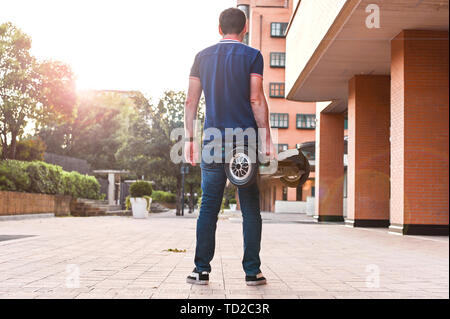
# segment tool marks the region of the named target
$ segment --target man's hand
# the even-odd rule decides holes
[[[185,149],[185,158],[186,162],[191,164],[192,166],[196,166],[198,158],[199,153],[198,150],[198,144],[193,141],[186,141],[184,151]]]
[[[273,143],[271,138],[268,138],[267,142],[266,143],[266,156],[270,157],[269,158],[269,160],[274,160],[278,158],[277,150],[276,149]]]

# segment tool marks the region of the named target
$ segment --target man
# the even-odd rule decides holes
[[[204,129],[217,128],[224,136],[226,128],[266,129],[261,143],[265,143],[266,154],[272,159],[275,155],[270,131],[268,106],[263,89],[263,58],[260,52],[242,43],[244,37],[247,31],[245,14],[237,8],[230,8],[221,13],[219,21],[219,31],[223,38],[219,43],[198,53],[191,71],[185,109],[185,160],[195,166],[198,152],[194,139],[194,121],[196,117],[199,100],[203,89],[206,102],[206,116]],[[224,189],[227,179],[224,169],[224,163],[208,163],[203,156],[201,165],[202,173],[202,200],[199,217],[197,221],[197,242],[195,256],[195,269],[187,278],[187,283],[198,284],[209,284],[210,263],[214,255],[217,217],[221,206]],[[267,283],[260,270],[260,248],[262,224],[260,213],[258,185],[255,183],[248,187],[239,189],[240,204],[243,216],[244,256],[242,262],[247,285],[262,285]],[[204,144],[209,143],[205,138]]]

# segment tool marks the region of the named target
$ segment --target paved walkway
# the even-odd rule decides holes
[[[262,261],[262,269],[269,282],[268,286],[246,287],[241,267],[242,247],[242,229],[236,214],[222,214],[218,227],[216,255],[212,265],[213,269],[210,286],[193,286],[185,283],[185,277],[192,270],[195,239],[195,216],[175,217],[170,213],[152,215],[148,220],[137,220],[125,217],[55,218],[0,222],[0,298],[449,298],[449,237],[406,237],[391,235],[384,230],[353,229],[340,225],[310,223],[304,215],[282,215],[264,214]],[[169,249],[177,249],[182,252],[170,252]]]

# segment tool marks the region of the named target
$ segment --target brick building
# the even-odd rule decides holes
[[[315,217],[319,220],[344,221],[344,209],[342,204],[344,175],[343,152],[344,120],[348,117],[348,195],[346,224],[355,227],[389,227],[390,231],[402,234],[448,234],[449,214],[449,156],[449,85],[448,60],[449,0],[416,0],[296,0],[287,30],[286,93],[288,101],[317,102],[316,159],[316,194]]]
[[[303,143],[315,141],[315,103],[302,103],[285,100],[285,77],[286,43],[285,32],[293,10],[293,0],[237,0],[237,6],[247,14],[249,30],[246,40],[247,44],[261,51],[265,60],[264,73],[264,84],[271,114],[270,115],[271,126],[277,130],[278,139],[277,146],[280,151],[295,148]],[[310,174],[311,179],[302,187],[296,188],[288,188],[277,179],[266,178],[260,185],[261,199],[261,209],[265,211],[275,211],[275,201],[282,205],[288,201],[295,205],[293,202],[306,201],[307,197],[314,196],[314,172]]]

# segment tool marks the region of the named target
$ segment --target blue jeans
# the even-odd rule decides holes
[[[202,172],[202,198],[199,217],[197,221],[196,238],[197,240],[195,258],[194,262],[198,271],[211,271],[210,263],[213,258],[215,249],[215,238],[216,226],[221,205],[225,186],[227,179],[224,169],[224,163],[217,163],[207,164],[202,162],[201,166]],[[262,221],[260,212],[258,183],[254,183],[252,186],[238,190],[243,219],[244,254],[242,264],[246,275],[251,276],[257,275],[260,271],[260,259],[259,255],[260,249],[262,226]]]

